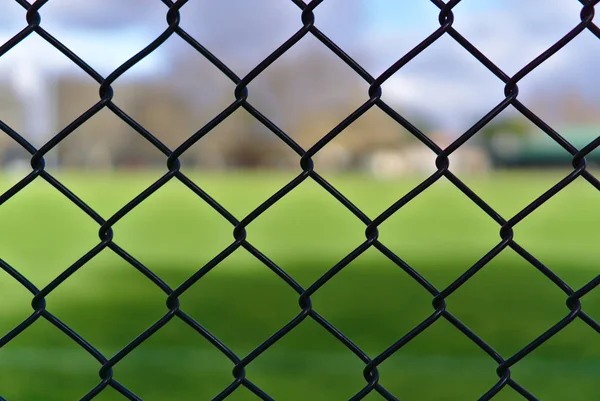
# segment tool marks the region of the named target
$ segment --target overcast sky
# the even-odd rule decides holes
[[[426,50],[390,80],[384,89],[384,93],[406,105],[416,105],[455,127],[465,128],[488,111],[503,99],[503,84],[447,35]],[[508,74],[513,75],[579,23],[580,2],[567,0],[483,0],[462,2],[456,7],[454,27]],[[427,2],[414,2],[408,1],[377,1],[378,4],[388,3],[388,12],[374,10],[372,22],[363,39],[370,44],[377,74],[437,28],[437,7]],[[600,40],[586,31],[518,84],[522,98],[532,98],[540,89],[561,91],[568,87],[575,87],[592,96],[600,98],[598,71],[600,67]]]
[[[490,73],[449,37],[445,36],[389,80],[384,87],[384,97],[407,107],[415,107],[446,125],[459,128],[489,110],[503,98],[503,85]],[[166,7],[158,0],[51,0],[41,9],[42,25],[105,76],[146,45],[166,27],[165,14]],[[581,4],[575,0],[480,0],[462,2],[455,9],[454,27],[465,36],[508,74],[514,74],[578,23]],[[374,75],[379,74],[439,26],[437,6],[425,0],[326,0],[317,9],[317,26],[344,48]],[[239,73],[247,72],[301,26],[299,9],[289,0],[233,0],[207,1],[191,0],[182,10],[182,25],[225,61],[233,63],[244,60],[246,65]],[[540,88],[578,87],[599,98],[597,71],[600,63],[600,41],[587,31],[523,81],[520,94],[525,98]],[[46,66],[50,69],[71,68],[69,61],[38,38],[32,37],[27,40],[27,46],[18,46],[0,59],[0,73],[15,65],[16,60]],[[0,40],[6,40],[24,26],[25,11],[12,0],[0,0]],[[168,64],[168,52],[157,52],[126,75],[132,77],[163,72]]]

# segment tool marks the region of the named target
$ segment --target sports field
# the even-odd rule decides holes
[[[381,226],[379,240],[442,290],[500,241],[498,225],[444,178],[401,209]],[[431,314],[431,295],[375,249],[369,249],[312,296],[314,308],[373,358]],[[533,267],[508,248],[446,300],[448,309],[507,358],[568,314],[565,294]],[[233,226],[180,183],[173,180],[114,225],[114,241],[174,287],[233,242]],[[164,293],[110,250],[104,250],[47,297],[47,308],[109,357],[160,318],[166,310]],[[264,265],[240,248],[181,296],[181,307],[242,357],[298,314],[298,295]],[[247,240],[306,287],[365,240],[365,225],[310,178],[247,227]],[[40,288],[99,243],[98,225],[40,178],[0,207],[0,257],[34,282]],[[443,318],[380,365],[380,382],[403,401],[475,401],[498,380],[494,361]],[[114,368],[115,377],[146,401],[177,401],[210,400],[232,381],[232,364],[197,333],[175,318]],[[308,319],[247,367],[247,377],[277,400],[346,400],[365,386],[361,361],[316,323]],[[0,350],[0,395],[9,401],[76,401],[99,382],[98,363],[48,322],[40,320]],[[580,178],[515,227],[515,240],[577,289],[600,272],[599,259],[600,193]],[[542,400],[600,400],[600,344],[596,332],[578,319],[512,369],[512,377]],[[292,178],[294,173],[190,173],[190,177],[240,220]],[[464,181],[507,220],[568,173],[563,171],[497,173],[464,177]],[[132,173],[60,173],[57,177],[106,219],[158,178],[162,172]],[[324,175],[372,219],[424,178],[381,180],[355,175]],[[0,336],[9,331],[31,313],[31,295],[4,272],[0,271]],[[593,318],[600,319],[600,289],[583,297],[583,307]],[[110,388],[94,399],[105,401],[126,399]],[[243,387],[228,399],[235,400],[259,399]],[[507,387],[495,399],[503,401],[523,399]],[[0,175],[0,192],[6,191],[18,178]],[[384,399],[373,392],[366,400]]]

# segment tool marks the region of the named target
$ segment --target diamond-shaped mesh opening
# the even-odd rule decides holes
[[[556,400],[572,397],[580,399],[591,399],[599,394],[597,388],[589,384],[590,378],[597,374],[598,368],[598,356],[599,348],[596,339],[597,333],[583,322],[579,320],[575,320],[562,330],[512,367],[513,377],[541,399]]]
[[[508,74],[513,75],[563,36],[580,22],[581,5],[577,2],[562,1],[548,2],[541,0],[530,1],[526,4],[516,1],[508,1],[494,0],[483,3],[462,2],[455,7],[456,13],[456,18],[453,25],[455,29],[466,37],[472,44],[501,68]],[[514,9],[517,5],[519,10],[517,19],[515,18]]]
[[[234,170],[226,172],[220,171],[185,169],[184,172],[189,178],[238,219],[245,217],[276,193],[280,189],[291,181],[297,174],[291,171],[278,171],[260,169],[252,170]],[[243,197],[237,196],[240,192],[245,195]]]
[[[319,388],[319,399],[349,399],[360,390],[364,382],[362,375],[364,364],[349,350],[326,331],[317,323],[308,318],[297,327],[270,348],[247,367],[248,377],[274,398],[278,399],[290,394],[310,394],[314,388]]]
[[[471,189],[506,219],[510,218],[573,171],[572,162],[573,156],[555,140],[510,105],[477,133],[473,140],[487,152],[488,163],[495,169],[484,175],[458,171],[457,176]],[[556,129],[560,135],[567,134],[572,137],[573,127],[566,127],[567,131],[558,127],[551,127]],[[584,138],[577,141],[579,148],[588,144]],[[519,190],[510,190],[506,188],[516,188]],[[460,156],[460,147],[456,154]],[[450,165],[451,171],[453,165],[451,160]]]
[[[398,105],[400,114],[402,109],[425,115],[435,131],[439,131],[438,142],[443,143],[458,137],[466,131],[504,98],[502,82],[453,39],[445,34],[404,66],[383,85],[383,100],[389,103]]]
[[[368,56],[362,64],[363,58],[357,57],[357,61],[375,75],[381,74],[391,65],[417,45],[429,34],[439,28],[437,20],[439,13],[439,8],[429,2],[406,3],[402,2],[391,2],[384,0],[372,0],[367,7],[363,7],[363,11],[370,19],[377,20],[378,24],[368,25],[366,35],[359,38],[359,42],[368,40]],[[340,1],[334,1],[335,6],[339,6]],[[328,2],[324,2],[323,7],[327,7]]]
[[[189,44],[177,35],[171,35],[161,46],[128,70],[111,85],[114,90],[114,103],[155,137],[173,150],[179,146],[195,132],[221,112],[233,99],[234,84],[208,60]],[[190,162],[185,156],[182,161]]]
[[[457,273],[465,270],[483,256],[499,242],[498,224],[482,210],[477,209],[470,200],[443,177],[411,201],[403,206],[379,227],[381,242],[422,273],[428,279],[433,272],[442,269],[450,269]],[[434,284],[444,285],[450,283],[434,281]]]
[[[270,0],[255,1],[251,3],[241,0],[227,0],[218,2],[188,2],[181,11],[181,26],[226,64],[239,74],[246,74],[301,27],[300,10],[291,2],[282,2]]]
[[[173,285],[177,285],[228,246],[233,240],[233,226],[205,202],[176,179],[172,179],[114,225],[115,242],[135,258],[160,275],[164,275],[166,280]],[[156,215],[162,216],[157,220]],[[147,246],[150,242],[154,246]],[[206,227],[211,227],[209,232]]]
[[[84,171],[74,168],[72,169],[62,169],[52,172],[53,176],[84,202],[106,219],[116,213],[138,195],[159,179],[164,173],[158,170],[149,170],[145,169],[137,170],[105,171],[101,169]]]
[[[165,80],[158,80],[153,85],[143,84],[133,81],[121,84],[118,89],[115,102],[124,112],[137,121],[144,130],[148,132],[168,147],[174,149],[186,140],[193,132],[192,110],[193,106],[186,103],[185,96],[174,88]]]
[[[74,130],[49,153],[50,157],[59,157],[62,161],[62,169],[78,170],[82,171],[91,170],[124,169],[136,170],[144,168],[148,170],[163,168],[166,163],[166,156],[152,144],[108,109],[104,108]],[[65,181],[65,185],[69,185],[69,181]],[[78,150],[86,148],[84,152]]]
[[[249,352],[297,315],[300,311],[298,304],[298,294],[287,284],[267,267],[241,248],[225,259],[190,288],[186,290],[180,298],[181,308],[219,338],[235,352]],[[223,320],[222,315],[230,316],[230,320]]]
[[[106,76],[139,52],[151,41],[162,33],[167,26],[164,17],[165,6],[158,2],[140,8],[133,2],[124,5],[117,1],[92,0],[87,2],[85,8],[69,1],[50,2],[42,7],[40,11],[42,18],[42,27],[102,75]],[[109,14],[114,18],[106,18]]]
[[[425,177],[416,174],[396,175],[380,177],[374,173],[369,174],[362,172],[353,173],[325,171],[321,175],[348,199],[369,217],[373,219],[383,211],[393,204],[403,195],[422,182]]]
[[[192,102],[199,101],[202,107],[197,107],[193,116],[196,120],[199,129],[198,121],[203,121],[214,116],[224,108],[223,102],[233,100],[233,94],[235,83],[216,66],[204,55],[199,53],[195,47],[197,43],[191,44],[178,35],[172,35],[167,41],[151,54],[162,60],[170,60],[170,64],[165,62],[168,69],[163,79],[171,84],[173,88],[189,95]]]
[[[495,370],[497,365],[489,356],[447,321],[441,318],[412,340],[398,350],[378,367],[380,374],[380,383],[400,399],[413,395],[418,399],[477,399],[498,381]]]
[[[86,264],[46,297],[49,309],[58,317],[106,355],[112,355],[131,341],[154,322],[164,315],[166,294],[147,278],[111,250],[106,249]]]
[[[226,119],[192,145],[182,156],[185,173],[199,170],[204,172],[215,171],[230,171],[241,174],[251,170],[264,171],[270,175],[274,175],[273,170],[278,169],[282,170],[289,181],[297,174],[300,156],[271,130],[256,119],[245,110],[237,109]],[[231,101],[228,100],[222,104],[224,110]],[[280,188],[284,185],[283,181],[273,192]],[[200,130],[204,126],[198,125],[195,130]],[[250,191],[245,192],[252,196]]]
[[[297,266],[311,273],[303,276],[313,281],[363,242],[365,225],[349,211],[337,202],[335,198],[310,179],[307,179],[275,204],[248,226],[248,241],[259,249],[267,256],[286,270]],[[333,237],[336,241],[329,241]]]
[[[0,385],[2,389],[2,396],[9,400],[27,400],[40,399],[57,400],[61,397],[71,399],[78,399],[99,382],[98,371],[100,365],[96,360],[59,330],[50,323],[41,318],[6,345],[2,347],[0,354]]]
[[[598,126],[597,109],[600,102],[595,91],[592,90],[593,84],[588,77],[595,80],[593,72],[597,70],[600,65],[598,59],[592,56],[600,50],[600,45],[596,36],[590,32],[584,31],[567,44],[558,52],[543,63],[519,82],[520,97],[527,106],[548,124],[555,128],[569,141],[580,142],[581,138],[586,133],[578,132],[577,128],[588,126],[595,127],[595,131],[599,131]],[[547,86],[548,81],[564,82],[567,78],[570,82],[567,87]],[[596,138],[600,133],[596,132],[588,141]],[[567,132],[563,134],[559,128]]]
[[[434,153],[379,108],[372,107],[346,128],[315,154],[313,158],[315,169],[333,185],[343,193],[361,188],[353,185],[345,186],[343,177],[349,174],[360,175],[365,184],[370,184],[370,178],[377,180],[397,180],[401,177],[408,177],[424,173],[428,174],[435,171]],[[341,119],[321,129],[323,135],[334,129],[343,120]],[[369,208],[370,204],[358,205],[364,210]],[[369,135],[364,134],[369,131]]]
[[[497,256],[446,299],[448,309],[502,355],[513,353],[534,339],[559,320],[568,312],[565,303],[567,296],[554,283],[512,250],[507,248]],[[482,318],[481,310],[486,310],[486,318]],[[463,271],[455,271],[456,279]],[[515,239],[519,242],[519,233]]]
[[[369,355],[376,355],[431,314],[432,310],[431,303],[433,296],[430,294],[405,272],[374,248],[370,248],[330,280],[311,297],[315,309]]]
[[[0,234],[0,253],[5,261],[15,268],[36,285],[43,286],[82,256],[98,243],[98,225],[88,216],[43,179],[38,178],[3,205],[0,211],[0,220],[4,229]]]
[[[164,399],[174,398],[183,400],[196,398],[211,399],[230,384],[234,380],[231,372],[233,364],[226,356],[212,346],[199,334],[175,316],[170,322],[138,347],[121,361],[115,369],[115,377],[124,383],[143,399],[151,398]],[[144,374],[140,375],[141,370]]]
[[[566,187],[533,212],[515,227],[515,239],[532,254],[558,274],[570,285],[575,289],[582,286],[598,274],[596,261],[600,255],[593,238],[596,226],[600,220],[600,215],[597,211],[598,193],[594,187],[580,177]]]
[[[309,34],[260,74],[248,87],[249,94],[248,101],[293,138],[306,149],[313,145],[366,100],[364,93],[368,90],[368,84],[340,59],[315,38]],[[294,97],[288,94],[295,93]]]

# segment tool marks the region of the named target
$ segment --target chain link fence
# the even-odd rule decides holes
[[[350,399],[359,400],[376,391],[386,400],[398,400],[402,395],[391,394],[379,381],[378,366],[441,318],[445,319],[497,363],[497,382],[479,400],[491,400],[504,386],[510,386],[528,401],[537,397],[511,377],[511,369],[537,348],[578,318],[600,333],[600,324],[583,311],[580,299],[600,283],[600,276],[575,290],[514,240],[514,228],[527,216],[580,176],[599,190],[600,182],[586,168],[586,156],[600,144],[600,137],[579,150],[518,100],[520,81],[586,29],[600,39],[600,28],[593,23],[595,0],[581,0],[581,23],[511,77],[507,75],[455,29],[453,9],[461,0],[431,0],[439,9],[439,28],[397,61],[378,77],[373,77],[316,27],[314,11],[324,0],[314,0],[307,4],[299,0],[291,0],[298,8],[302,27],[244,77],[240,77],[180,27],[180,10],[187,0],[175,1],[163,0],[168,28],[149,45],[106,77],[98,73],[42,27],[40,11],[48,0],[40,0],[31,4],[23,0],[16,0],[26,11],[26,27],[0,47],[0,58],[30,35],[39,35],[68,58],[98,83],[100,100],[38,149],[1,120],[0,128],[31,155],[32,172],[0,196],[0,206],[39,177],[44,180],[99,224],[99,243],[42,289],[38,288],[15,268],[0,259],[0,267],[33,295],[31,315],[0,338],[0,349],[40,319],[47,320],[98,361],[100,380],[81,400],[92,400],[110,386],[131,401],[142,399],[113,377],[113,370],[120,361],[173,319],[179,319],[207,340],[230,360],[233,368],[231,384],[214,397],[215,401],[225,399],[242,385],[264,401],[274,399],[246,376],[246,367],[306,319],[314,320],[364,363],[364,387]],[[112,84],[127,71],[159,47],[172,35],[177,35],[213,64],[236,85],[230,105],[175,149],[170,149],[114,103]],[[314,36],[370,85],[366,101],[309,149],[304,149],[248,102],[248,84],[306,35]],[[383,83],[443,35],[449,35],[503,83],[505,98],[444,150],[381,99]],[[449,157],[510,104],[572,155],[572,171],[561,180],[514,216],[501,216],[452,172]],[[372,220],[314,169],[312,158],[347,127],[371,108],[379,108],[435,153],[437,171]],[[378,227],[398,210],[442,178],[449,181],[498,224],[500,238],[499,243],[446,288],[437,288],[378,239]],[[164,154],[167,172],[112,216],[101,216],[45,169],[45,156],[76,129],[106,107]],[[243,108],[297,154],[301,172],[251,213],[239,220],[181,171],[179,158],[192,146],[239,108]],[[312,307],[311,296],[356,258],[370,248],[377,249],[432,295],[432,312],[428,317],[378,355],[368,355]],[[445,299],[468,281],[505,248],[511,248],[563,291],[568,309],[562,319],[513,355],[502,355],[457,318],[446,306]],[[176,288],[171,287],[113,240],[113,226],[142,202],[171,180],[178,180],[209,205],[231,224],[234,239],[230,245]],[[111,357],[103,354],[46,308],[46,297],[105,248],[110,248],[164,292],[166,303],[165,315]],[[244,248],[267,267],[298,294],[299,314],[247,355],[238,355],[180,307],[179,297],[238,248]],[[244,228],[305,180],[313,180],[365,224],[365,241],[309,286],[305,288],[252,244]]]

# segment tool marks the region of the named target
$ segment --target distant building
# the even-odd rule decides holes
[[[59,159],[62,166],[101,167],[128,167],[158,165],[164,166],[167,157],[131,126],[105,107],[69,135],[59,146]],[[115,84],[113,102],[146,131],[173,150],[193,134],[192,116],[194,112],[184,97],[178,94],[162,82],[128,82]],[[95,82],[63,78],[57,85],[57,118],[59,127],[64,128],[100,100],[98,92],[99,85]]]
[[[414,143],[397,149],[383,149],[373,152],[368,159],[367,170],[375,176],[381,178],[390,178],[405,175],[431,175],[437,170],[436,162],[437,154],[423,144]],[[457,173],[480,173],[488,171],[490,167],[490,161],[484,149],[478,146],[474,146],[467,142],[449,156],[451,171]],[[450,136],[446,133],[440,132],[434,132],[429,136],[435,143],[443,149],[451,144]]]
[[[553,139],[544,132],[538,130],[524,136],[514,136],[509,133],[496,135],[489,141],[486,147],[493,164],[498,167],[545,167],[565,165],[571,165],[573,156]],[[600,136],[600,124],[574,124],[555,128],[558,133],[575,147],[581,149]],[[600,151],[594,150],[585,158],[590,163],[600,164]]]

